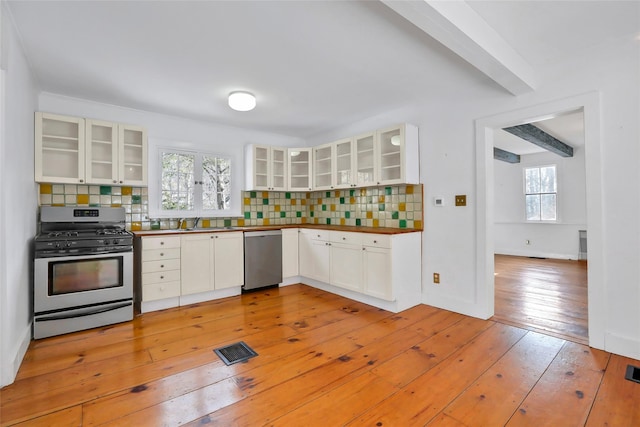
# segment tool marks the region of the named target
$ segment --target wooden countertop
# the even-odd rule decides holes
[[[131,232],[137,237],[177,235],[218,232],[251,231],[256,231],[275,230],[289,228],[296,228],[317,229],[350,232],[355,232],[377,234],[384,234],[389,235],[421,232],[424,230],[392,228],[380,228],[356,226],[323,225],[311,224],[293,224],[289,225],[255,226],[232,227],[224,228],[200,228],[193,230],[182,230],[174,229],[152,230],[135,231]]]

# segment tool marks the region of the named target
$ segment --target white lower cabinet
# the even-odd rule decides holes
[[[243,232],[225,232],[223,233],[208,233],[185,235],[181,236],[182,295],[186,295],[244,285],[243,244]]]
[[[181,236],[181,262],[182,280],[181,295],[193,294],[212,290],[214,281],[211,262],[213,254],[212,241],[212,237],[208,234],[193,234]]]
[[[359,292],[363,292],[363,258],[362,237],[360,233],[342,232],[330,231],[330,284]]]
[[[299,228],[286,228],[282,230],[282,274],[283,278],[287,278],[297,276],[299,275],[299,240],[298,236],[299,232]]]
[[[137,264],[139,269],[138,276],[139,274],[141,296],[138,298],[144,301],[153,301],[180,296],[181,271],[180,266],[180,238],[176,236],[170,237],[150,237],[142,239],[140,247],[136,254]]]
[[[393,301],[392,272],[392,262],[390,245],[390,239],[385,236],[380,236],[384,238],[379,240],[374,237],[371,240],[367,239],[363,245],[363,273],[364,293],[381,299]],[[372,244],[373,241],[377,242],[381,240],[389,242],[389,245],[382,245]]]
[[[321,230],[301,229],[299,235],[299,267],[300,275],[314,279],[323,282],[329,282],[330,278],[330,256],[329,233],[327,230]]]
[[[226,232],[224,233],[216,233],[212,238],[214,248],[213,253],[214,279],[214,289],[224,289],[232,287],[241,287],[244,283],[244,238],[242,232]]]
[[[329,290],[340,288],[351,292],[343,295],[375,306],[397,312],[421,303],[421,233],[403,233],[394,235],[300,229],[299,237],[300,259],[300,275],[313,280],[311,284]]]

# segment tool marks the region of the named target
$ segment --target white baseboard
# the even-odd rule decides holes
[[[608,332],[605,335],[605,351],[638,360],[640,360],[640,340]]]

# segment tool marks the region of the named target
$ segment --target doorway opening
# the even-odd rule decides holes
[[[585,344],[588,344],[587,263],[579,260],[581,235],[586,233],[586,199],[584,141],[584,116],[581,109],[547,118],[543,120],[505,129],[494,129],[493,145],[496,152],[494,163],[495,314],[491,319]]]
[[[594,92],[476,120],[476,139],[477,145],[476,166],[477,188],[477,270],[478,274],[477,301],[484,311],[487,319],[495,315],[496,282],[497,262],[495,256],[497,247],[502,244],[499,233],[505,232],[496,227],[496,195],[494,155],[494,142],[497,129],[535,122],[577,111],[582,112],[584,120],[584,168],[585,172],[584,185],[585,191],[589,196],[586,200],[586,225],[589,235],[589,260],[585,267],[589,285],[587,291],[587,313],[588,342],[591,347],[604,349],[604,286],[602,262],[602,196],[601,179],[599,96]],[[527,257],[537,255],[524,251],[512,255]],[[553,253],[552,248],[539,248],[541,253]],[[521,236],[517,240],[526,245],[526,239]],[[578,235],[576,230],[575,240],[577,246]],[[538,230],[534,235],[538,235],[542,230]],[[542,240],[536,237],[536,242]]]

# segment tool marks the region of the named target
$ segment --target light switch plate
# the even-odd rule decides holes
[[[466,195],[456,195],[455,198],[455,206],[466,206]]]

